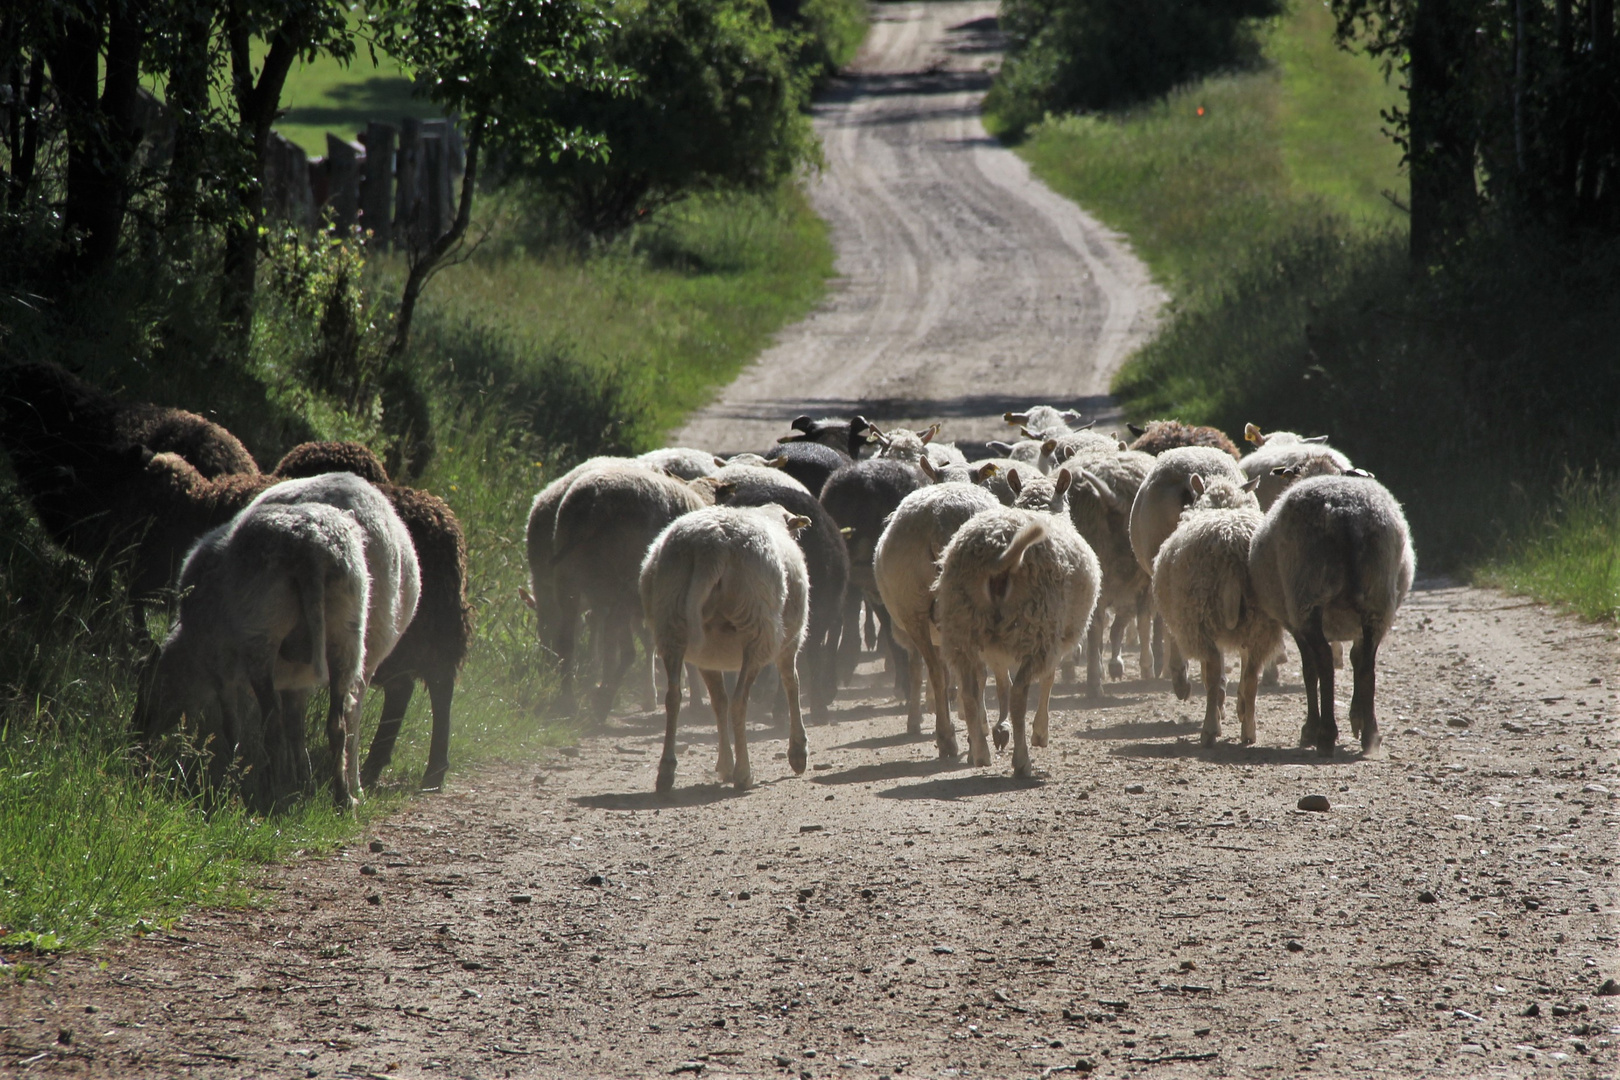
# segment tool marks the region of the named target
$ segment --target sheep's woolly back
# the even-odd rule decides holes
[[[1153,568],[1153,591],[1155,603],[1188,660],[1211,661],[1224,651],[1232,650],[1256,657],[1273,656],[1281,643],[1282,626],[1260,608],[1249,579],[1248,558],[1251,540],[1264,518],[1251,495],[1229,481],[1212,480],[1206,497],[1184,514],[1178,527],[1159,549]]]
[[[383,465],[369,448],[362,444],[350,441],[332,442],[308,442],[295,447],[284,456],[274,469],[274,475],[286,479],[306,478],[336,471],[348,472],[376,485],[389,484],[389,478]]]
[[[928,632],[932,602],[932,587],[938,571],[938,562],[954,534],[978,513],[999,507],[996,498],[985,489],[964,483],[947,482],[920,489],[907,495],[889,518],[874,554],[874,569],[878,591],[886,608],[911,640]]]
[[[453,674],[465,660],[473,632],[474,609],[466,594],[468,553],[465,536],[454,513],[443,500],[428,492],[395,485],[378,486],[400,517],[415,549],[421,573],[421,593],[415,617],[378,672],[383,681],[405,673],[424,679]]]
[[[1245,489],[1245,485],[1225,477],[1216,476],[1204,481],[1204,492],[1182,512],[1180,521],[1185,522],[1189,516],[1209,510],[1240,509],[1260,510],[1259,502],[1254,493]]]
[[[1071,422],[1078,422],[1080,414],[1073,410],[1063,410],[1053,406],[1043,404],[1030,406],[1023,410],[1005,414],[1004,419],[1007,423],[1028,428],[1031,432],[1040,432],[1051,438],[1071,430]]]
[[[1277,432],[1267,436],[1261,448],[1243,458],[1239,465],[1248,479],[1261,478],[1256,493],[1262,509],[1269,509],[1289,486],[1299,480],[1313,476],[1344,474],[1352,468],[1350,460],[1341,452],[1322,444],[1302,442],[1296,435],[1293,441],[1277,441],[1279,436],[1292,433]],[[1278,468],[1297,468],[1301,471],[1298,477],[1279,476],[1273,472]]]
[[[1004,669],[1015,670],[1028,660],[1037,679],[1044,678],[1084,635],[1098,596],[1100,569],[1094,554],[1065,517],[1009,507],[981,511],[957,531],[941,557],[941,569],[934,588],[936,618],[947,654],[954,657],[977,657]]]
[[[729,464],[696,483],[711,487],[728,484],[744,485],[757,489],[777,490],[814,496],[811,492],[791,476],[782,470],[764,466]]]
[[[1175,420],[1156,420],[1147,422],[1142,433],[1130,444],[1129,449],[1140,450],[1157,456],[1171,449],[1182,447],[1211,447],[1227,453],[1234,461],[1240,458],[1240,451],[1224,433],[1211,427],[1187,425]]]
[[[780,444],[766,455],[769,464],[799,481],[814,495],[818,495],[832,473],[852,460],[848,454],[820,443],[807,441],[793,441]]]
[[[875,457],[882,459],[892,459],[917,465],[926,455],[933,461],[935,457],[930,454],[931,444],[923,439],[923,433],[901,428],[893,428],[883,432],[883,440],[879,442]]]
[[[634,458],[598,456],[586,460],[545,485],[532,501],[526,529],[526,552],[530,574],[530,587],[538,602],[551,594],[551,555],[557,510],[569,488],[578,477],[601,467],[638,464]]]
[[[778,505],[748,508],[716,507],[700,509],[673,522],[651,543],[639,573],[641,605],[661,656],[679,656],[705,670],[738,670],[750,653],[756,661],[791,661],[804,642],[808,604],[808,577],[802,553],[785,526],[787,513]]]
[[[586,604],[625,605],[632,612],[636,603],[636,574],[649,545],[672,520],[704,506],[704,500],[686,484],[638,465],[603,466],[580,475],[568,489],[556,511],[550,568],[556,588],[566,585],[579,591]]]
[[[1144,479],[1134,500],[1130,517],[1130,535],[1133,552],[1142,568],[1149,573],[1160,546],[1176,528],[1182,510],[1195,500],[1188,483],[1194,474],[1206,480],[1224,478],[1240,484],[1245,480],[1234,458],[1214,448],[1194,446],[1171,448],[1158,455],[1152,468]]]
[[[634,459],[650,468],[659,470],[684,481],[690,481],[699,477],[712,475],[717,469],[714,455],[706,451],[691,448],[677,447],[658,449],[644,453]]]
[[[995,474],[987,478],[982,485],[995,496],[1003,506],[1012,506],[1017,498],[1008,478],[1014,471],[1018,474],[1021,485],[1026,487],[1031,483],[1044,477],[1040,469],[1033,463],[1008,458],[988,459],[988,463],[997,466]],[[978,461],[973,466],[983,466],[987,461]]]
[[[1089,429],[1060,435],[1051,441],[1056,443],[1051,453],[1046,452],[1044,442],[1036,461],[1043,472],[1050,474],[1073,459],[1080,465],[1093,458],[1117,453],[1120,449],[1118,439]]]
[[[1251,576],[1260,605],[1290,631],[1300,632],[1313,610],[1322,609],[1325,633],[1333,640],[1356,640],[1366,630],[1381,640],[1409,590],[1416,569],[1409,530],[1399,503],[1383,486],[1368,477],[1324,476],[1304,480],[1289,488],[1270,509],[1254,537],[1249,556]]]
[[[1112,498],[1104,498],[1090,482],[1078,476],[1069,493],[1070,520],[1096,554],[1103,569],[1103,594],[1098,607],[1112,607],[1136,596],[1147,583],[1147,574],[1138,563],[1131,547],[1129,525],[1131,509],[1139,488],[1156,461],[1151,455],[1137,451],[1117,451],[1112,455],[1089,458],[1078,467],[1103,482]]]
[[[856,461],[840,469],[831,476],[820,494],[821,501],[840,528],[851,529],[846,539],[850,563],[850,581],[864,589],[875,589],[872,561],[876,543],[882,533],[885,521],[908,494],[929,484],[917,466],[890,459],[873,458]]]

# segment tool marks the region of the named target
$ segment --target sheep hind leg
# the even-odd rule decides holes
[[[658,663],[650,632],[644,624],[634,630],[634,636],[641,645],[642,661],[637,667],[642,679],[641,692],[642,705],[645,711],[651,711],[657,707],[656,675]]]
[[[1376,671],[1375,666],[1378,644],[1373,628],[1364,628],[1362,638],[1350,649],[1353,672],[1353,692],[1350,711],[1353,732],[1359,735],[1364,754],[1370,752],[1380,744],[1380,738],[1375,712]]]
[[[733,775],[734,761],[728,724],[729,696],[726,689],[723,672],[699,669],[717,725],[718,745],[716,771],[722,783],[729,781]]]
[[[1032,773],[1029,742],[1026,729],[1026,715],[1029,690],[1032,673],[1032,664],[1027,660],[1018,670],[1012,682],[1010,707],[1013,744],[1012,762],[1014,774],[1020,777],[1030,777]]]
[[[454,695],[456,674],[453,666],[446,663],[423,676],[430,699],[432,718],[428,759],[421,787],[422,791],[438,791],[442,789],[448,769],[448,752],[451,730],[451,709]]]
[[[794,654],[789,653],[776,659],[776,667],[780,681],[787,696],[789,712],[789,730],[788,759],[790,767],[796,775],[802,774],[807,766],[807,740],[800,700],[800,683]]]
[[[1323,756],[1332,756],[1337,742],[1336,706],[1334,694],[1334,672],[1331,647],[1323,632],[1322,613],[1319,608],[1310,615],[1303,634],[1297,640],[1303,652],[1307,647],[1311,650],[1309,659],[1315,671],[1317,705],[1315,726],[1311,730],[1310,744],[1315,746]]]
[[[1238,711],[1241,731],[1241,740],[1244,745],[1253,745],[1257,740],[1256,711],[1257,694],[1264,657],[1246,652],[1241,661],[1239,687]]]
[[[605,639],[602,654],[602,682],[596,691],[593,706],[594,718],[599,722],[606,719],[612,708],[624,679],[635,660],[634,633],[627,620],[611,617],[605,620]]]
[[[1112,619],[1109,634],[1109,649],[1108,672],[1109,678],[1115,680],[1123,679],[1124,667],[1122,656],[1124,633],[1127,620],[1124,611],[1116,611]],[[1094,619],[1101,618],[1099,613]]]
[[[946,666],[937,646],[926,635],[918,644],[922,662],[927,671],[931,701],[935,715],[935,740],[939,758],[943,760],[956,760],[960,753],[952,725],[949,709],[949,680]]]
[[[1096,700],[1102,698],[1102,665],[1101,658],[1103,634],[1102,618],[1094,616],[1088,629],[1085,640],[1086,672],[1085,692],[1089,699]]]
[[[344,687],[337,677],[330,682],[327,726],[328,747],[333,759],[333,795],[335,804],[341,811],[352,811],[358,803],[361,788],[358,773],[358,740],[356,731],[365,684],[358,681],[351,687]]]
[[[749,694],[762,668],[758,659],[750,652],[745,652],[742,669],[739,673],[737,689],[730,702],[730,717],[731,733],[734,746],[734,766],[731,778],[733,785],[740,790],[752,786],[752,777],[746,738],[746,718]]]
[[[1166,656],[1165,639],[1166,635],[1162,617],[1156,613],[1152,617],[1151,624],[1151,644],[1152,674],[1156,677],[1161,676],[1165,673]]]
[[[1140,678],[1145,681],[1153,677],[1156,663],[1151,644],[1149,625],[1152,620],[1152,602],[1150,589],[1144,588],[1137,593],[1135,608],[1135,627],[1137,639]]]
[[[919,648],[908,646],[907,683],[906,701],[907,711],[907,734],[912,735],[920,735],[923,729],[923,716],[924,706],[922,681],[925,667]]]
[[[393,672],[380,682],[384,699],[379,724],[361,770],[362,783],[368,787],[374,785],[391,759],[403,718],[414,692],[416,677],[410,672]]]
[[[961,698],[961,707],[967,736],[969,764],[973,766],[986,766],[992,762],[987,735],[983,698],[986,673],[984,666],[977,658],[958,653],[953,660],[952,667],[956,671]]]
[[[1312,649],[1307,645],[1303,632],[1292,633],[1300,655],[1301,673],[1305,689],[1306,703],[1306,717],[1301,729],[1298,745],[1302,748],[1312,746],[1316,729],[1319,723],[1318,704],[1318,678]]]
[[[664,744],[657,775],[655,790],[661,793],[668,793],[673,787],[677,760],[675,750],[675,740],[682,695],[681,676],[684,659],[679,651],[672,651],[663,658],[668,681],[664,701],[666,725]]]
[[[1214,652],[1201,660],[1201,670],[1206,692],[1206,711],[1201,734],[1201,744],[1207,747],[1214,745],[1220,736],[1226,695],[1224,661],[1219,652]]]
[[[1049,745],[1049,701],[1054,682],[1054,674],[1049,674],[1042,680],[1031,735],[1031,745],[1040,749]]]
[[[1188,673],[1188,663],[1173,634],[1166,633],[1164,641],[1164,667],[1171,680],[1173,691],[1179,700],[1186,700],[1190,695],[1191,688]]]
[[[1009,719],[1010,684],[1006,671],[998,668],[995,674],[999,713],[998,722],[992,733],[995,746],[998,752],[1005,748],[1010,738],[1011,731]]]

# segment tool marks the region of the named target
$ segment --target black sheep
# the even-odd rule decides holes
[[[796,430],[794,434],[783,436],[778,440],[779,444],[790,444],[796,442],[818,443],[848,454],[852,458],[860,458],[868,448],[867,434],[872,428],[865,418],[858,415],[844,421],[830,418],[816,419],[804,414],[795,418],[789,425]]]
[[[792,441],[782,443],[763,455],[772,466],[781,470],[803,485],[810,493],[820,492],[831,474],[852,460],[848,454],[821,443],[805,441]]]

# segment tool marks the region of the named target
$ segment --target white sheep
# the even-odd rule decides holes
[[[1224,653],[1235,652],[1241,657],[1238,709],[1243,744],[1256,742],[1256,704],[1261,668],[1281,644],[1282,626],[1260,607],[1249,579],[1250,542],[1264,517],[1252,492],[1258,480],[1239,485],[1223,477],[1206,481],[1196,474],[1189,481],[1196,498],[1156,556],[1152,578],[1154,600],[1182,656],[1200,661],[1206,694],[1206,710],[1200,739],[1205,746],[1213,745],[1220,735],[1226,692]],[[1191,690],[1183,666],[1174,671],[1176,695],[1184,700]]]
[[[642,454],[634,459],[650,468],[662,471],[678,479],[689,481],[699,477],[711,475],[724,464],[710,452],[691,448],[676,447],[656,449]]]
[[[202,537],[187,556],[180,577],[182,596],[178,616],[161,650],[138,718],[150,738],[186,717],[218,720],[219,734],[209,771],[214,784],[223,784],[230,769],[244,764],[243,793],[256,809],[267,810],[308,780],[308,760],[303,738],[304,706],[309,691],[326,686],[340,716],[362,681],[369,585],[363,533],[352,515],[322,504],[290,507],[272,506],[244,513]],[[348,779],[340,768],[334,782],[341,794]],[[248,722],[256,704],[259,723]]]
[[[1326,437],[1304,438],[1292,432],[1276,432],[1262,436],[1255,425],[1248,424],[1245,437],[1258,446],[1256,450],[1242,458],[1238,465],[1249,480],[1260,479],[1255,492],[1262,510],[1267,510],[1295,480],[1317,475],[1337,475],[1349,473],[1353,467],[1347,456],[1337,450],[1325,445]]]
[[[1050,475],[1063,465],[1072,461],[1077,465],[1092,457],[1111,455],[1126,448],[1117,438],[1086,429],[1043,439],[1036,463],[1043,473]]]
[[[1049,432],[1056,434],[1073,430],[1073,425],[1078,424],[1082,414],[1075,410],[1070,409],[1066,410],[1047,405],[1035,405],[1021,411],[1010,411],[1003,414],[1004,423],[1017,427],[1026,427],[1034,431]]]
[[[995,440],[988,441],[985,446],[995,457],[1010,459],[1035,466],[1039,460],[1045,440],[1038,438],[1026,438],[1013,443]]]
[[[1250,575],[1260,606],[1292,634],[1299,649],[1307,696],[1307,717],[1301,733],[1301,745],[1315,745],[1323,755],[1332,755],[1337,743],[1331,641],[1350,640],[1354,687],[1350,711],[1352,733],[1359,734],[1363,750],[1370,751],[1380,742],[1374,705],[1376,653],[1411,585],[1416,566],[1409,530],[1398,501],[1374,479],[1356,476],[1320,476],[1297,482],[1273,505],[1254,535],[1249,554]]]
[[[761,507],[707,507],[677,519],[660,533],[647,552],[639,574],[640,601],[667,676],[665,741],[655,787],[666,793],[674,783],[676,726],[681,702],[680,679],[682,664],[690,660],[701,672],[718,723],[719,777],[743,789],[753,783],[745,733],[748,696],[762,667],[774,663],[785,689],[790,709],[789,764],[795,773],[803,773],[807,759],[807,741],[800,708],[796,659],[806,633],[810,590],[805,560],[791,532],[810,523],[772,504]],[[723,673],[737,671],[736,686],[728,698]]]
[[[1044,478],[1020,493],[1021,502],[1044,502],[1044,509],[999,508],[983,511],[959,529],[943,553],[934,592],[942,643],[961,691],[971,764],[984,765],[991,761],[982,698],[986,666],[1014,672],[1010,708],[1014,743],[1013,766],[1018,775],[1030,775],[1031,767],[1024,722],[1030,685],[1041,687],[1041,707],[1037,714],[1033,742],[1040,747],[1047,742],[1045,706],[1057,665],[1086,633],[1099,591],[1100,569],[1095,555],[1071,523],[1062,504],[1071,474],[1061,469],[1055,482]]]
[[[935,641],[932,590],[939,558],[955,532],[976,513],[999,506],[996,498],[983,488],[959,482],[943,482],[908,494],[889,518],[875,550],[874,569],[878,591],[894,623],[896,640],[911,652],[907,731],[914,734],[922,732],[921,677],[926,667],[936,720],[935,738],[940,757],[953,760],[959,752],[949,716],[949,681],[944,659]]]
[[[557,710],[565,713],[574,711],[575,651],[579,613],[589,608],[602,660],[601,679],[594,696],[592,715],[600,720],[610,712],[620,685],[635,659],[633,633],[642,620],[637,586],[638,572],[649,545],[672,520],[707,504],[695,489],[663,473],[632,463],[595,468],[575,477],[556,509],[549,565],[557,605],[558,653],[561,671]],[[774,470],[765,470],[775,478],[784,475]]]
[[[1103,573],[1097,611],[1085,644],[1087,694],[1095,698],[1102,694],[1102,639],[1105,629],[1109,634],[1109,677],[1123,679],[1124,667],[1121,654],[1125,624],[1134,617],[1137,626],[1142,678],[1152,677],[1153,669],[1148,626],[1152,607],[1150,577],[1137,562],[1130,543],[1129,520],[1136,493],[1157,459],[1138,451],[1119,451],[1109,455],[1095,455],[1085,459],[1069,498],[1071,520],[1098,557]],[[1101,614],[1108,609],[1114,612],[1111,627]]]

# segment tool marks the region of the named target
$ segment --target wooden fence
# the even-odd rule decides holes
[[[311,231],[326,227],[343,233],[357,226],[369,233],[372,248],[384,251],[391,247],[423,247],[448,230],[454,217],[456,201],[455,179],[464,170],[464,144],[454,124],[444,119],[406,119],[397,125],[372,120],[354,142],[328,133],[325,157],[310,158],[301,147],[275,132],[271,135],[263,170],[266,216]]]

